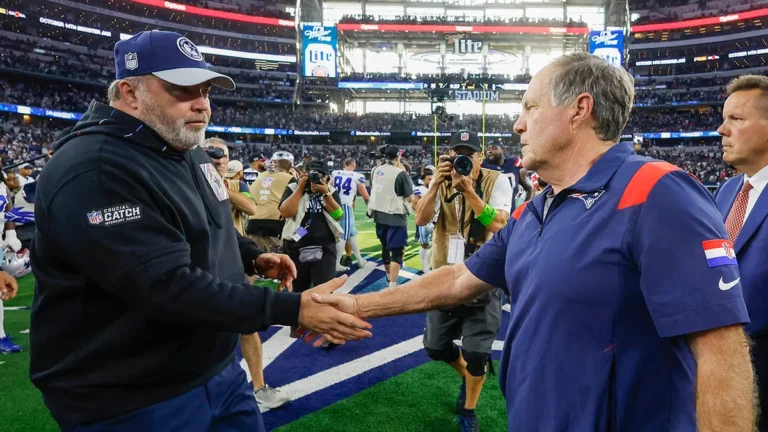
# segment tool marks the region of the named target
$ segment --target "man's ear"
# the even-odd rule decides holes
[[[570,112],[570,124],[572,130],[587,122],[591,128],[592,126],[592,114],[594,107],[594,100],[591,94],[584,92],[577,96],[572,104]]]
[[[137,96],[138,84],[128,80],[122,80],[118,85],[121,95],[120,100],[126,105],[134,110],[138,110],[139,106],[139,102]]]

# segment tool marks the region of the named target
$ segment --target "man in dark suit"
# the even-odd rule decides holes
[[[733,243],[740,270],[740,280],[751,322],[745,329],[754,341],[753,360],[759,388],[762,417],[759,426],[759,431],[768,432],[768,192],[765,187],[768,182],[768,76],[746,75],[733,80],[727,88],[728,97],[723,110],[724,121],[717,132],[722,135],[723,160],[731,165],[741,174],[725,182],[718,190],[715,197],[717,205],[724,218],[728,233]],[[730,285],[720,280],[719,289],[724,290],[730,289]]]

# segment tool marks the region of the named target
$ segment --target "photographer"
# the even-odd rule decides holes
[[[426,226],[437,216],[433,236],[432,268],[437,269],[446,265],[464,262],[468,258],[506,224],[511,209],[512,189],[508,180],[498,172],[480,168],[481,146],[477,134],[469,131],[459,131],[452,136],[450,144],[450,157],[442,154],[436,174],[427,192],[417,204],[416,226]],[[474,413],[485,378],[485,365],[489,358],[495,338],[501,324],[501,298],[499,290],[492,290],[465,304],[448,309],[428,311],[424,340],[425,350],[431,359],[448,363],[463,377],[456,408],[462,430],[477,430],[477,420]],[[462,338],[461,350],[452,342]]]
[[[257,202],[256,212],[249,220],[246,229],[247,234],[262,250],[269,251],[279,250],[280,238],[284,224],[284,220],[279,211],[279,206],[288,183],[295,178],[290,174],[293,170],[293,155],[286,152],[276,152],[270,161],[270,167],[269,171],[261,174],[249,188],[251,194]]]
[[[373,217],[376,227],[376,234],[382,245],[382,258],[390,287],[396,285],[400,269],[403,262],[403,251],[408,242],[407,229],[407,222],[411,209],[408,204],[415,202],[411,180],[403,169],[400,161],[401,153],[398,147],[394,145],[389,145],[379,150],[386,158],[386,163],[374,169],[371,179],[372,184],[369,205],[369,215]]]
[[[302,174],[298,182],[294,178],[285,189],[279,209],[281,214],[285,219],[282,235],[284,242],[284,250],[297,266],[297,277],[293,284],[294,292],[301,292],[331,280],[335,274],[336,252],[336,243],[341,238],[343,231],[338,221],[342,218],[343,214],[338,193],[330,184],[326,165],[319,161],[309,163],[308,174]]]

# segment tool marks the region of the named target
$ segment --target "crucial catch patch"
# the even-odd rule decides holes
[[[87,219],[90,226],[108,227],[136,221],[140,220],[142,216],[140,206],[135,204],[130,204],[126,203],[97,210],[87,213]]]

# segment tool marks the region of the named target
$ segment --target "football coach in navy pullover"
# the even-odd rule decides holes
[[[521,137],[524,168],[535,171],[550,184],[543,193],[516,210],[505,227],[463,264],[441,268],[408,284],[377,293],[360,295],[314,295],[314,299],[365,318],[423,311],[461,303],[495,287],[504,288],[510,297],[511,312],[498,376],[507,403],[508,431],[543,432],[568,431],[667,432],[754,432],[756,403],[749,345],[743,327],[749,320],[743,297],[735,253],[711,194],[690,175],[670,164],[636,155],[630,145],[618,142],[633,105],[634,86],[631,75],[597,57],[582,52],[558,58],[534,77],[523,98],[523,111],[513,128]]]
[[[109,105],[93,102],[80,122],[54,145],[55,153],[39,180],[35,205],[37,225],[31,256],[37,285],[31,315],[31,380],[41,391],[46,405],[63,430],[92,431],[147,431],[264,430],[263,422],[245,374],[233,357],[240,333],[253,333],[274,324],[303,327],[324,334],[338,342],[370,336],[368,323],[331,307],[314,303],[307,293],[276,292],[248,285],[244,274],[258,273],[291,284],[296,268],[287,256],[262,253],[251,240],[237,235],[232,223],[227,188],[201,147],[210,115],[209,90],[213,84],[230,90],[236,86],[230,78],[209,70],[196,46],[178,33],[154,31],[140,33],[115,45],[116,80],[108,91]],[[313,290],[327,292],[344,282],[341,277]]]

